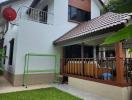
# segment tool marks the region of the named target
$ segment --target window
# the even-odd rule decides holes
[[[68,19],[71,20],[75,21],[82,22],[90,20],[90,12],[85,11],[72,6],[69,6],[68,11]]]
[[[13,38],[10,42],[10,47],[9,56],[9,60],[8,64],[11,65],[12,65],[13,60],[13,56],[14,44],[14,40]]]
[[[4,51],[3,55],[4,53],[3,64],[5,64],[6,58],[5,59],[6,56],[7,46],[4,46]]]

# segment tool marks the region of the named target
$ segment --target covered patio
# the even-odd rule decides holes
[[[61,73],[64,77],[64,82],[67,81],[67,77],[73,77],[81,79],[93,81],[106,84],[122,87],[131,86],[132,82],[132,58],[130,53],[128,53],[128,48],[132,46],[130,41],[121,41],[115,44],[109,45],[101,45],[106,37],[110,35],[114,32],[119,30],[123,28],[130,23],[131,23],[132,14],[127,13],[123,14],[120,14],[109,12],[99,17],[95,18],[90,21],[82,23],[56,40],[54,41],[54,45],[63,47],[62,48],[61,71]]]

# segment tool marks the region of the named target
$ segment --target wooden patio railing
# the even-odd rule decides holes
[[[115,64],[116,61],[115,58],[96,59],[90,58],[66,58],[62,59],[62,61],[61,74],[65,76],[70,76],[79,78],[86,79],[94,81],[98,81],[98,82],[111,84],[115,85],[119,85],[117,81],[116,80],[116,73],[117,75],[116,70],[117,70]],[[132,69],[131,62],[132,64],[132,59],[126,58],[124,61],[125,68],[124,69],[124,83],[125,85],[131,82],[130,80],[132,79],[131,77],[132,75]],[[122,83],[121,85],[123,85]]]

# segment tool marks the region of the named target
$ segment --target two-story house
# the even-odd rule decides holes
[[[101,9],[103,8],[101,3],[97,0],[93,1],[89,0],[77,0],[79,1],[73,0],[59,0],[61,1],[55,0],[19,0],[17,1],[9,4],[2,7],[10,6],[15,9],[17,13],[17,17],[15,21],[9,23],[8,31],[7,32],[4,37],[4,43],[5,53],[7,57],[4,62],[5,69],[7,73],[6,72],[6,77],[15,85],[22,85],[23,81],[24,65],[25,61],[24,60],[25,55],[29,53],[42,54],[57,55],[57,67],[59,67],[61,54],[60,47],[56,47],[53,45],[53,41],[62,35],[78,25],[81,22],[87,21],[93,18],[100,16]],[[49,74],[45,74],[43,79],[53,81],[53,77],[54,77],[53,73],[47,73]],[[36,78],[34,81],[36,82]]]
[[[3,61],[5,72],[5,76],[14,86],[31,84],[35,84],[48,83],[57,81],[60,73],[61,73],[63,77],[63,81],[75,87],[82,89],[86,91],[90,91],[98,94],[104,96],[111,98],[114,100],[120,99],[123,100],[129,99],[130,87],[130,74],[131,70],[124,70],[124,65],[123,60],[120,60],[119,57],[123,57],[122,44],[118,43],[115,47],[113,45],[104,47],[99,45],[110,33],[118,30],[124,27],[128,24],[131,18],[131,14],[118,14],[110,12],[100,16],[104,5],[101,0],[17,0],[3,5],[3,9],[8,6],[11,6],[17,12],[17,16],[16,20],[8,23],[8,30],[4,37],[4,46],[5,50],[4,53],[7,57]],[[126,63],[130,62],[128,58]]]

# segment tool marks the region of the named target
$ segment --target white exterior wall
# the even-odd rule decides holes
[[[14,69],[15,65],[16,61],[15,63],[16,49],[16,43],[17,45],[16,41],[17,35],[16,36],[17,32],[17,27],[16,26],[12,27],[11,31],[9,26],[9,30],[5,36],[4,45],[5,46],[7,46],[6,53],[7,59],[6,57],[4,68],[5,70],[11,72],[9,73],[14,73],[15,67]],[[14,55],[13,61],[13,65],[11,66],[8,65],[9,54],[10,46],[10,41],[13,37],[15,39],[14,46],[14,53],[13,57]]]
[[[49,25],[36,22],[24,19],[19,20],[19,27],[15,26],[16,28],[15,30],[9,29],[5,37],[5,41],[4,45],[7,45],[7,48],[9,48],[9,41],[6,41],[9,39],[10,41],[12,37],[13,39],[13,35],[15,35],[15,43],[14,50],[13,65],[11,68],[11,73],[19,74],[23,74],[24,72],[24,58],[26,53],[33,53],[52,54],[56,54],[58,58],[57,66],[59,66],[60,62],[60,54],[61,52],[59,47],[54,47],[53,45],[53,41],[77,25],[77,24],[69,22],[68,21],[68,0],[47,0],[45,4],[48,4],[48,12],[53,13],[54,15],[54,22],[52,19],[53,25]],[[24,6],[28,6],[30,5],[32,0],[29,0],[23,3],[19,3],[22,4]],[[13,8],[18,9],[19,7],[14,5],[13,3]],[[7,49],[7,55],[9,55],[9,49]],[[8,60],[6,60],[6,64],[8,67]],[[62,12],[60,14],[60,8]],[[25,12],[25,10],[22,10],[22,12]],[[10,35],[10,40],[9,38]],[[18,6],[18,3],[17,4]],[[17,34],[14,34],[15,33]]]
[[[26,21],[22,20],[21,20],[20,24],[21,23],[19,32],[18,36],[17,53],[16,66],[17,66],[15,70],[15,74],[23,74],[24,68],[24,60],[25,54],[30,53],[49,54],[56,54],[56,53],[52,44],[53,38],[52,34],[55,34],[53,33],[51,34],[50,30],[53,30],[53,26],[49,25],[46,25],[35,22],[24,20]]]
[[[11,73],[19,74],[23,74],[24,72],[24,58],[26,53],[33,53],[52,54],[56,54],[58,57],[57,62],[57,66],[59,66],[60,62],[60,56],[61,50],[60,52],[60,47],[54,47],[53,42],[56,39],[77,25],[76,23],[68,22],[68,0],[45,0],[44,2],[39,4],[37,8],[39,9],[42,8],[42,4],[48,5],[48,11],[49,13],[53,13],[54,14],[53,16],[55,17],[50,18],[49,21],[52,21],[53,25],[44,24],[28,20],[24,19],[19,19],[19,26],[14,26],[14,28],[9,29],[5,36],[5,41],[4,45],[7,45],[7,57],[9,54],[9,40],[10,42],[11,38],[15,38],[14,52],[13,61],[13,66],[12,66],[9,68],[8,63],[8,58],[5,65],[7,66],[6,69],[11,69],[10,70]],[[12,4],[12,7],[16,9],[16,12],[21,6],[25,6],[29,7],[30,3],[31,5],[32,0],[22,0],[21,2],[15,3]],[[100,15],[98,8],[99,10],[99,8],[93,0],[92,1],[92,18],[93,18]],[[22,12],[26,12],[26,9],[23,9]]]
[[[91,19],[95,18],[96,17],[100,16],[100,13],[101,9],[100,11],[101,7],[101,3],[100,5],[98,0],[91,0]]]
[[[9,22],[9,27],[7,33],[6,32],[4,39],[5,37],[4,42],[4,46],[7,46],[6,55],[7,56],[6,61],[4,66],[5,70],[11,73],[14,73],[15,72],[16,62],[17,57],[16,59],[17,50],[17,46],[18,40],[17,42],[18,38],[18,35],[17,35],[19,31],[19,26],[11,25]],[[23,6],[29,6],[31,4],[32,0],[27,0],[29,1],[25,0],[21,0],[21,1],[15,3],[9,4],[9,5],[17,11],[18,11],[19,8]],[[12,66],[10,66],[8,65],[9,55],[10,44],[10,40],[14,38],[15,39],[14,44],[14,49],[13,58],[13,62]]]

